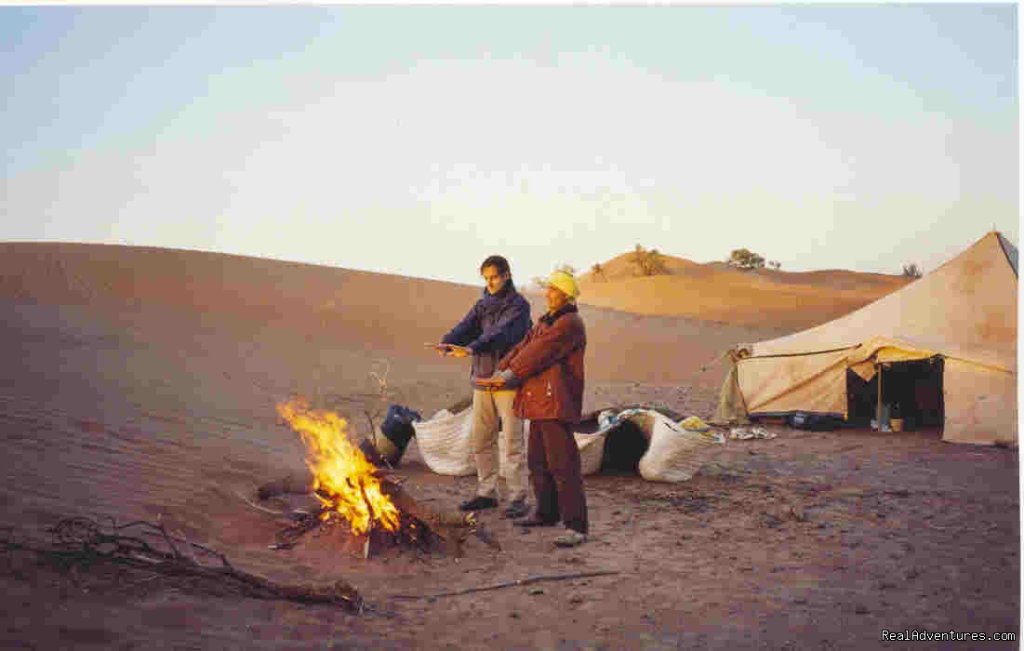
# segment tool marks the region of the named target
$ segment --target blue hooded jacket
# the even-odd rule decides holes
[[[492,295],[484,289],[482,298],[476,302],[462,320],[442,338],[442,342],[470,348],[473,352],[471,380],[475,388],[480,388],[474,380],[490,377],[495,373],[499,360],[526,336],[532,326],[529,303],[515,288],[510,278],[502,290]]]

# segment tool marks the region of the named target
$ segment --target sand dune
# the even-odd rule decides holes
[[[239,343],[258,332],[276,332],[304,338],[310,347],[377,350],[382,356],[408,357],[439,368],[451,368],[450,360],[439,361],[423,354],[422,343],[439,339],[465,312],[482,291],[478,287],[335,268],[203,252],[97,245],[0,243],[0,298],[44,304],[81,306],[101,320],[115,322],[159,314],[145,336],[159,336],[169,328],[160,319],[216,322],[223,333],[233,333]],[[751,321],[704,323],[700,320],[642,316],[615,309],[584,305],[583,312],[589,330],[588,369],[597,380],[668,382],[679,380],[734,343],[784,334],[792,329],[784,320],[762,320],[755,329]],[[530,294],[534,318],[543,313],[543,298]],[[652,295],[649,302],[656,306],[659,297]],[[747,307],[733,306],[740,313]]]
[[[591,305],[618,309],[648,315],[669,315],[736,324],[759,324],[782,328],[803,329],[831,320],[861,307],[905,285],[909,280],[900,276],[833,270],[807,272],[788,272],[765,269],[742,271],[718,262],[703,264],[665,255],[666,275],[636,277],[630,254],[624,254],[602,264],[600,275],[589,271],[581,275],[581,302]]]
[[[481,291],[478,287],[219,254],[96,245],[0,243],[0,434],[5,462],[0,469],[0,525],[20,537],[46,538],[44,529],[66,515],[161,520],[191,539],[227,553],[236,567],[280,581],[322,584],[341,578],[353,583],[373,606],[359,618],[321,607],[211,595],[195,589],[171,589],[159,578],[108,579],[87,569],[70,578],[14,554],[0,560],[0,587],[6,627],[0,627],[0,647],[28,648],[425,648],[475,646],[555,648],[583,639],[613,648],[652,646],[782,646],[792,639],[857,648],[883,628],[947,630],[969,610],[978,630],[1017,630],[1019,584],[1016,451],[949,446],[918,432],[892,438],[868,432],[806,433],[779,430],[779,439],[731,444],[690,483],[658,486],[633,476],[591,476],[585,480],[594,538],[581,550],[552,551],[552,530],[523,534],[493,511],[480,515],[505,546],[497,555],[477,544],[460,560],[395,551],[369,563],[351,554],[351,541],[335,535],[312,536],[291,552],[267,550],[282,522],[252,508],[240,498],[266,480],[303,469],[303,445],[276,417],[275,404],[297,393],[348,418],[354,437],[370,432],[365,414],[394,401],[430,413],[468,394],[468,360],[440,359],[421,347],[454,325]],[[711,415],[722,368],[700,373],[700,366],[734,343],[779,336],[794,326],[781,308],[756,321],[748,317],[777,278],[755,274],[728,281],[723,269],[683,264],[726,293],[715,299],[692,290],[688,301],[704,300],[698,319],[582,306],[589,337],[585,409],[632,402],[660,402],[683,414]],[[425,470],[413,444],[398,470],[418,499],[451,507],[474,492],[475,477],[442,477]],[[436,600],[398,600],[394,595],[458,590],[530,576],[599,569],[618,570],[619,576],[544,584],[540,593],[519,588]],[[649,283],[646,308],[656,307],[658,282],[687,281],[682,275]],[[387,371],[385,395],[370,374]],[[626,279],[620,287],[644,287],[647,279]],[[541,313],[540,297],[533,295],[533,317]],[[800,319],[815,316],[801,301]]]

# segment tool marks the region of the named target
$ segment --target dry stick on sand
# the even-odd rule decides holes
[[[369,372],[370,377],[376,380],[378,386],[376,410],[375,410],[378,415],[386,402],[388,389],[387,382],[387,378],[389,374],[391,365],[389,359],[377,360],[376,363],[383,362],[384,366],[383,376],[374,371]],[[377,445],[376,428],[372,417],[369,411],[364,412],[370,422],[371,436],[375,448]]]
[[[290,515],[288,512],[270,509],[260,506],[245,496],[239,491],[235,490],[234,493],[237,497],[250,507],[258,511],[272,516],[286,518]]]
[[[277,599],[308,603],[322,603],[340,606],[352,612],[362,612],[363,601],[357,590],[342,580],[328,586],[314,586],[281,584],[234,568],[224,554],[199,544],[180,540],[176,542],[187,544],[192,558],[197,550],[220,559],[220,566],[208,566],[186,557],[177,550],[173,538],[162,524],[138,521],[118,526],[113,520],[109,526],[103,526],[88,517],[63,518],[51,529],[52,543],[47,547],[15,541],[10,535],[0,536],[0,548],[7,552],[28,551],[67,571],[91,567],[102,562],[112,563],[138,570],[158,574],[168,579],[183,578],[206,580],[209,589],[232,590],[241,596],[263,599]],[[164,550],[149,543],[145,537],[162,540],[171,550]],[[136,530],[139,535],[125,535],[125,530]]]
[[[369,514],[369,527],[367,531],[364,544],[363,555],[366,560],[370,557],[373,534],[375,529],[374,525],[376,517],[373,507],[366,493],[365,487],[361,482],[358,487],[361,495]]]
[[[618,575],[619,571],[594,571],[587,572],[553,575],[540,575],[492,585],[455,591],[438,593],[427,595],[408,595],[402,594],[390,596],[396,599],[431,599],[452,596],[456,596],[480,592],[496,590],[510,587],[523,586],[539,582],[568,580],[613,575]]]

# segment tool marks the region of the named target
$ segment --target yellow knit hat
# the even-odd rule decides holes
[[[553,286],[561,291],[574,301],[579,296],[580,291],[576,281],[573,275],[563,270],[556,270],[549,275],[548,282],[548,286]]]

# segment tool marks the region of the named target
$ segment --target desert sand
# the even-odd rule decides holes
[[[261,482],[304,469],[302,442],[276,417],[274,405],[298,393],[349,418],[354,438],[370,433],[363,411],[381,407],[372,373],[387,374],[387,400],[430,414],[468,394],[468,360],[440,359],[421,346],[442,336],[481,292],[477,287],[211,253],[74,244],[0,244],[0,425],[5,461],[0,479],[0,513],[8,534],[30,539],[66,515],[164,521],[194,540],[225,553],[237,567],[278,581],[321,583],[344,578],[364,595],[368,608],[358,616],[329,607],[242,598],[160,579],[124,580],[100,571],[60,572],[19,553],[0,556],[4,616],[0,644],[6,648],[290,648],[677,648],[681,647],[862,648],[882,647],[881,630],[1019,632],[1018,451],[943,444],[937,431],[890,434],[851,430],[815,433],[771,426],[775,440],[729,441],[690,482],[658,485],[632,475],[597,475],[585,479],[593,538],[578,549],[553,550],[554,530],[520,532],[493,510],[481,516],[504,547],[498,553],[471,538],[461,558],[391,548],[365,561],[342,536],[309,536],[291,551],[267,549],[282,522],[244,502]],[[774,337],[819,323],[896,289],[905,280],[841,272],[743,274],[717,266],[681,264],[681,272],[665,278],[587,280],[582,311],[588,335],[586,409],[635,402],[659,402],[681,413],[711,417],[724,367],[701,369],[731,344]],[[476,478],[436,476],[424,466],[413,444],[398,470],[408,490],[427,503],[450,509],[473,492]],[[429,595],[539,575],[612,570],[617,575],[429,599]],[[534,319],[542,313],[540,297],[531,296]]]
[[[719,262],[701,264],[664,254],[665,273],[652,276],[637,276],[631,254],[623,254],[601,265],[601,271],[597,274],[593,269],[581,274],[582,302],[590,305],[614,308],[639,314],[678,316],[736,324],[756,325],[765,323],[798,331],[836,318],[864,306],[905,285],[910,280],[901,276],[833,270],[798,272],[764,269],[741,270]]]

